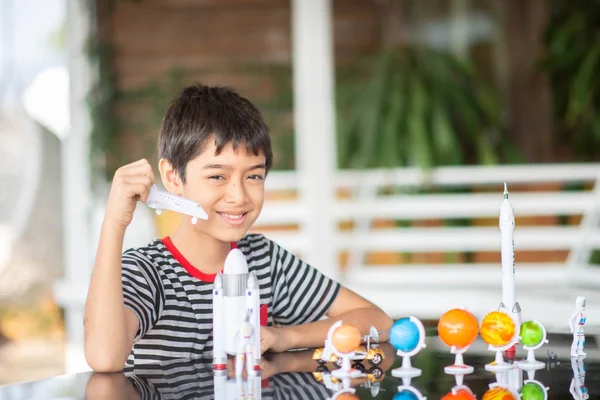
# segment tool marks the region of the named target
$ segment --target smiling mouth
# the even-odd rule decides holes
[[[220,212],[216,212],[224,221],[230,225],[237,226],[242,224],[245,222],[248,212],[246,212],[238,214],[229,214]]]

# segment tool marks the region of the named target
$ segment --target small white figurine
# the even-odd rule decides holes
[[[569,325],[571,332],[573,335],[573,340],[571,348],[571,357],[580,357],[586,355],[583,350],[585,343],[584,326],[586,322],[585,307],[586,309],[586,299],[582,296],[578,296],[576,299],[576,308],[569,320]]]
[[[170,193],[164,190],[158,189],[157,185],[152,185],[146,203],[149,207],[155,209],[157,214],[160,215],[163,210],[168,210],[188,215],[192,217],[192,224],[196,224],[198,219],[208,220],[208,216],[204,209],[196,202]]]
[[[246,316],[241,324],[239,331],[239,340],[236,358],[235,371],[236,377],[241,377],[244,369],[244,364],[246,363],[247,372],[250,374],[254,372],[254,330],[249,321],[251,316],[247,312]]]
[[[582,357],[572,357],[571,361],[573,376],[570,387],[570,392],[575,400],[585,400],[589,398],[588,388],[585,385],[585,368]]]

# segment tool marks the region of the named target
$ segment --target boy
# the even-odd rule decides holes
[[[245,234],[261,212],[264,198],[264,180],[272,164],[272,154],[268,129],[256,107],[229,88],[195,85],[186,88],[170,105],[164,117],[158,141],[160,178],[169,192],[197,201],[209,215],[208,221],[199,220],[195,226],[186,215],[174,235],[121,254],[124,234],[138,201],[145,202],[151,186],[155,181],[152,168],[145,159],[122,167],[115,173],[101,230],[98,250],[87,299],[85,315],[85,352],[88,363],[96,371],[117,371],[128,365],[196,357],[210,357],[212,349],[212,282],[220,270],[231,247],[237,247],[244,253],[250,270],[256,272],[259,281],[261,305],[268,309],[268,326],[261,327],[261,350],[280,352],[288,349],[321,346],[332,323],[340,319],[355,326],[365,335],[372,324],[386,333],[393,321],[379,308],[330,279],[262,235]]]

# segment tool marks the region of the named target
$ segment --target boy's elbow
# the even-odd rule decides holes
[[[118,353],[117,349],[108,349],[104,346],[92,343],[93,342],[86,336],[85,345],[85,357],[88,364],[94,372],[118,372],[123,370],[127,356],[123,356]]]
[[[107,373],[112,372],[119,372],[123,370],[125,362],[125,360],[121,360],[120,357],[111,356],[108,352],[90,352],[86,351],[86,360],[91,369],[95,372]]]

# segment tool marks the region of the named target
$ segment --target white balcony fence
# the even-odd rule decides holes
[[[600,286],[600,269],[589,263],[592,251],[600,248],[600,164],[559,164],[555,165],[437,168],[428,172],[412,169],[338,171],[335,176],[335,199],[332,204],[321,204],[334,224],[346,223],[347,228],[338,230],[328,244],[335,257],[344,252],[348,254],[345,270],[339,274],[340,265],[320,265],[318,261],[312,261],[315,266],[365,296],[395,316],[411,313],[424,318],[436,318],[449,307],[465,305],[480,314],[497,307],[500,299],[501,268],[499,262],[465,262],[465,253],[483,252],[499,259],[500,233],[497,222],[502,197],[502,184],[507,182],[517,222],[515,232],[516,276],[519,298],[526,318],[528,308],[537,312],[531,316],[555,328],[566,328],[566,320],[574,305],[575,293],[593,296]],[[307,228],[311,211],[297,195],[299,176],[293,172],[272,172],[267,179],[267,201],[255,228],[295,253],[310,260],[311,239]],[[432,252],[454,255],[437,257],[437,262],[394,263],[403,254]],[[537,225],[530,219],[526,225],[518,225],[526,217],[556,217],[563,223]],[[369,262],[368,254],[391,253],[385,265]],[[459,219],[488,221],[450,227],[442,221]],[[523,252],[536,252],[537,260],[526,262],[518,259]],[[416,221],[438,221],[430,226],[414,226]],[[377,221],[389,221],[386,227],[377,227]],[[397,219],[408,223],[396,224]]]

